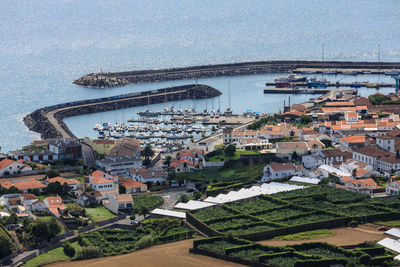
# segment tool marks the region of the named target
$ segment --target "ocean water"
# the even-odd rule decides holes
[[[182,81],[137,85],[108,89],[90,89],[72,85],[73,80],[87,73],[101,71],[117,71],[260,60],[295,59],[321,59],[322,44],[325,44],[325,60],[357,60],[376,61],[378,57],[378,45],[381,45],[381,61],[400,61],[400,25],[398,20],[399,1],[369,1],[365,0],[343,1],[296,1],[292,0],[272,1],[199,0],[139,1],[64,0],[18,1],[2,0],[0,4],[0,119],[0,144],[2,153],[25,145],[39,136],[27,130],[22,121],[24,115],[42,106],[74,100],[107,96],[186,83],[195,81]],[[220,99],[192,101],[174,104],[184,106],[213,107],[220,103],[221,108],[227,108],[229,100],[226,94],[230,83],[231,93],[231,106],[236,113],[251,109],[263,112],[275,112],[282,108],[284,95],[263,95],[262,90],[264,83],[276,75],[253,75],[239,77],[204,79],[197,82],[208,84],[224,92]],[[67,119],[67,123],[78,136],[91,135],[93,124],[100,121],[98,113]],[[133,114],[136,110],[110,112],[110,118],[122,117],[120,113]],[[351,79],[384,81],[388,77],[356,77]],[[307,100],[310,96],[292,96],[292,103]],[[366,89],[361,93],[369,94],[372,89]]]

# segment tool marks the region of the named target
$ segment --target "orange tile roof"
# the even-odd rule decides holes
[[[342,141],[346,141],[348,144],[355,143],[365,143],[366,139],[366,136],[364,135],[362,136],[350,136],[344,137],[340,140]]]
[[[97,171],[92,172],[90,175],[94,177],[100,177],[105,174],[105,173],[99,170],[95,170]]]
[[[13,186],[20,190],[26,190],[33,189],[46,188],[47,186],[33,179],[29,179],[24,181],[6,182],[0,184],[4,188],[8,189],[12,187]]]
[[[355,105],[354,102],[346,101],[342,101],[340,102],[326,102],[325,105],[327,107],[342,107],[353,106]]]
[[[111,180],[101,177],[94,177],[96,178],[92,178],[90,181],[90,183],[99,184],[109,183],[113,183],[115,181]]]
[[[49,181],[47,182],[52,183],[59,182],[62,186],[65,182],[66,183],[69,185],[73,185],[78,184],[78,181],[74,179],[67,179],[63,177],[55,177],[47,180]]]
[[[0,162],[0,170],[1,170],[7,167],[16,161],[12,160],[6,158],[1,161]]]
[[[194,163],[193,162],[184,158],[182,158],[178,160],[173,160],[170,165],[172,167],[177,167],[183,165],[184,163],[194,166],[199,165]]]
[[[121,184],[123,187],[128,188],[134,188],[143,187],[147,185],[140,182],[132,180],[129,180]]]
[[[355,112],[348,112],[346,113],[348,118],[358,118],[358,114]]]
[[[118,194],[120,195],[115,195],[117,202],[121,203],[132,202],[133,202],[133,199],[131,194]]]

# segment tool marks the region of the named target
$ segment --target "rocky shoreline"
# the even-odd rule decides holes
[[[64,122],[64,118],[85,114],[126,108],[136,106],[142,106],[150,104],[162,103],[172,101],[188,99],[199,99],[216,97],[222,94],[219,90],[206,85],[201,85],[192,84],[188,85],[172,87],[126,95],[115,96],[111,97],[107,100],[99,99],[86,100],[87,103],[79,104],[72,102],[41,108],[25,116],[23,120],[28,129],[35,132],[40,133],[42,139],[57,138],[61,137],[70,138],[75,137]],[[53,115],[56,122],[50,121]],[[57,129],[57,126],[62,127],[61,131]],[[61,133],[63,129],[66,133]]]
[[[390,62],[356,62],[334,61],[262,61],[258,62],[252,62],[212,65],[164,69],[152,70],[147,70],[107,73],[90,73],[72,82],[77,85],[93,88],[101,88],[121,86],[131,84],[157,82],[173,80],[193,79],[226,76],[231,76],[255,74],[276,73],[283,73],[292,71],[297,68],[340,68],[371,69],[384,68],[391,69],[400,67],[400,63]]]

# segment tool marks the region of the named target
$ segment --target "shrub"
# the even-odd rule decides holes
[[[154,240],[152,236],[150,235],[146,235],[148,236],[143,236],[136,244],[137,247],[141,249],[149,247],[153,245],[154,244]]]
[[[361,255],[358,259],[358,263],[360,264],[363,264],[367,265],[371,260],[371,256],[367,254],[363,254],[365,255]]]
[[[0,235],[0,258],[4,257],[10,254],[11,254],[12,250],[12,245],[9,239],[5,236],[1,234]]]
[[[66,255],[70,257],[74,257],[75,253],[75,251],[74,247],[72,247],[71,243],[67,241],[68,242],[63,243],[63,250],[65,254]]]
[[[97,258],[103,256],[102,250],[98,247],[92,246],[86,246],[88,247],[83,247],[77,251],[77,255],[76,259],[80,260],[85,259]]]
[[[358,221],[354,220],[352,220],[349,224],[350,227],[357,227],[358,225]]]

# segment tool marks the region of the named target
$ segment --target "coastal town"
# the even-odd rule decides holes
[[[281,113],[263,114],[251,112],[235,115],[230,109],[224,112],[164,109],[158,112],[146,110],[138,114],[140,118],[129,121],[142,124],[129,126],[98,124],[93,129],[101,133],[112,129],[121,135],[117,137],[99,135],[100,139],[80,138],[65,136],[35,140],[20,149],[0,154],[0,188],[2,264],[14,266],[23,263],[27,266],[36,266],[57,261],[86,259],[124,254],[148,247],[194,238],[193,246],[187,247],[188,256],[200,254],[246,265],[261,266],[285,266],[278,263],[281,254],[274,256],[273,252],[290,253],[283,257],[308,266],[315,261],[322,261],[321,266],[349,263],[388,266],[399,259],[400,214],[397,210],[400,204],[400,97],[395,89],[393,93],[385,95],[378,92],[365,97],[360,96],[355,88],[345,89],[331,89],[325,94],[303,103],[290,104],[290,97],[282,102]],[[158,130],[174,136],[199,132],[197,136],[167,143],[150,141]],[[273,240],[297,240],[297,235],[305,235],[300,239],[310,242],[316,239],[310,246],[279,247]],[[334,237],[342,234],[353,236],[350,241]],[[207,129],[194,125],[196,121],[212,127]],[[323,250],[326,256],[314,253],[311,249]],[[47,259],[55,250],[57,255]],[[159,130],[163,124],[168,130]],[[332,257],[329,253],[341,255]]]
[[[0,267],[112,267],[129,266],[152,267],[400,267],[400,45],[399,2],[362,0],[344,1],[314,0],[250,1],[220,0],[184,1],[180,0],[122,1],[85,0],[52,1],[2,0],[1,4],[0,89]]]

